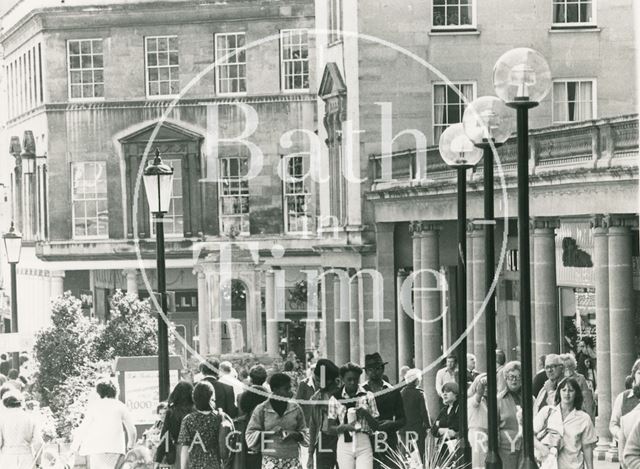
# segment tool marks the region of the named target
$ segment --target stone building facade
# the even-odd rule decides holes
[[[100,6],[78,0],[65,3],[51,2],[39,9],[20,1],[2,16],[3,71],[5,79],[8,114],[2,140],[10,151],[2,157],[3,167],[10,168],[13,197],[12,215],[24,235],[25,247],[18,269],[20,330],[32,333],[48,323],[49,299],[67,290],[84,299],[87,309],[103,320],[109,316],[108,300],[117,288],[147,296],[156,285],[154,227],[142,185],[142,168],[156,149],[175,170],[172,205],[165,222],[168,289],[175,294],[175,311],[170,315],[186,344],[204,353],[245,352],[278,354],[281,350],[294,349],[301,359],[306,349],[317,347],[319,326],[302,323],[307,298],[299,298],[307,270],[318,270],[319,257],[312,249],[317,217],[317,188],[309,173],[308,143],[302,131],[312,134],[316,128],[315,98],[316,89],[312,2],[305,1],[241,1],[224,4],[197,1],[137,2],[116,0]],[[277,306],[264,298],[275,298],[291,324],[267,325],[265,314]],[[236,323],[216,321],[227,303]],[[34,153],[37,168],[27,172],[27,151]],[[220,266],[226,252],[233,252],[229,265]],[[229,271],[224,287],[218,278]],[[279,291],[265,293],[265,284]]]

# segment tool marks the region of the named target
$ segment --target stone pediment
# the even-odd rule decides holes
[[[329,62],[325,67],[319,89],[318,94],[325,101],[330,98],[333,97],[346,94],[347,89],[341,74],[335,62]]]
[[[153,141],[161,141],[165,142],[174,141],[197,140],[203,139],[202,135],[170,122],[165,121],[161,125]],[[153,123],[126,136],[120,139],[120,142],[125,143],[145,143],[150,140],[159,123]]]

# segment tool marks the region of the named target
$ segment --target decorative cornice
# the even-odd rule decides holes
[[[613,228],[638,228],[638,217],[633,214],[608,214],[604,216],[603,225],[610,229]]]
[[[425,236],[429,234],[437,234],[442,228],[441,222],[431,221],[410,221],[409,231],[410,235],[414,237],[418,237]]]
[[[590,222],[590,228],[597,234],[605,234],[608,228],[606,224],[606,215],[600,214],[596,214],[591,217]]]

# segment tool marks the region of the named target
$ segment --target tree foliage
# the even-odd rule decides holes
[[[140,300],[134,295],[126,295],[118,289],[110,301],[110,318],[96,339],[95,348],[97,356],[100,360],[110,360],[118,356],[143,356],[156,355],[158,350],[157,341],[157,321],[153,314],[148,300]]]

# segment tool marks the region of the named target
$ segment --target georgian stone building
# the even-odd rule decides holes
[[[301,128],[312,134],[316,129],[316,89],[312,2],[304,1],[237,1],[226,3],[187,0],[159,2],[114,0],[109,2],[69,1],[40,2],[16,1],[2,15],[3,80],[8,113],[2,139],[7,150],[1,161],[13,193],[12,217],[24,235],[25,247],[18,269],[20,330],[29,334],[47,324],[51,298],[69,290],[84,300],[87,311],[105,320],[109,314],[109,300],[116,288],[146,296],[156,287],[154,231],[141,179],[142,169],[156,148],[175,171],[171,208],[165,219],[167,287],[176,297],[171,318],[181,336],[203,354],[239,351],[277,355],[281,348],[294,350],[302,358],[304,351],[318,346],[318,325],[301,322],[306,306],[304,270],[318,270],[319,257],[312,249],[317,217],[317,189],[308,174],[308,143],[299,132],[287,138],[287,132]],[[266,326],[265,311],[275,308],[274,297],[290,322]],[[227,304],[236,323],[214,321]],[[225,286],[219,286],[223,262],[230,272]],[[263,152],[255,166],[250,144]],[[234,251],[230,261],[224,260],[226,247]],[[27,161],[36,161],[35,169],[28,168]],[[265,292],[265,284],[279,292]]]
[[[368,323],[375,300],[369,291],[352,301],[351,323],[335,323],[335,334],[328,335],[327,349],[340,361],[379,350],[389,363],[391,377],[402,364],[427,369],[424,381],[429,406],[434,413],[439,403],[433,388],[435,374],[456,338],[454,334],[456,271],[456,201],[455,174],[440,158],[437,147],[439,136],[447,126],[461,121],[466,101],[485,95],[493,95],[492,70],[497,58],[513,47],[532,47],[548,60],[552,76],[551,90],[540,106],[530,111],[530,189],[534,355],[572,351],[580,339],[593,342],[597,355],[598,428],[600,454],[607,454],[611,440],[607,427],[612,399],[624,388],[624,379],[639,351],[638,133],[637,90],[627,84],[637,81],[632,1],[459,1],[353,2],[345,0],[317,0],[316,27],[323,32],[317,39],[318,72],[324,74],[319,88],[318,115],[330,158],[343,166],[359,177],[320,186],[321,213],[341,217],[344,243],[329,245],[321,251],[323,267],[346,270],[374,266],[383,276],[383,293],[379,293],[387,323]],[[498,343],[510,359],[519,358],[519,286],[516,218],[515,138],[498,150],[496,173],[496,228]],[[468,174],[467,298],[468,348],[478,357],[478,369],[486,369],[484,318],[480,310],[485,294],[484,253],[483,226],[472,221],[482,218],[482,164]],[[341,307],[339,295],[325,288],[328,324]],[[432,274],[416,277],[411,273],[427,268]],[[403,312],[413,312],[418,321]]]

